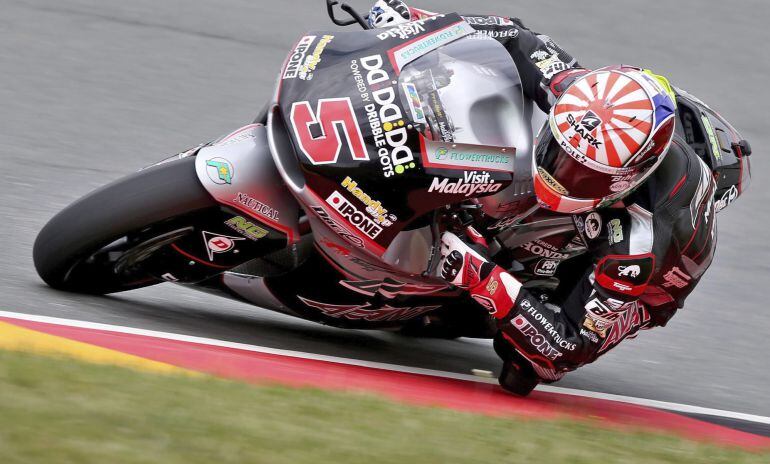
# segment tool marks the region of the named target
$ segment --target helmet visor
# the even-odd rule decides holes
[[[536,148],[535,157],[535,165],[538,173],[544,182],[553,190],[565,196],[577,199],[596,200],[616,195],[620,196],[631,189],[637,182],[644,171],[639,165],[632,168],[611,168],[595,162],[575,152],[566,142],[562,143],[557,139],[550,130],[544,129],[541,133],[541,137]],[[574,155],[569,154],[567,150],[571,151]],[[578,157],[583,160],[578,161]]]

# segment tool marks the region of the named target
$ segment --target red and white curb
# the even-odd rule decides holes
[[[396,400],[414,404],[436,406],[489,415],[547,419],[564,418],[595,421],[599,425],[607,423],[616,428],[665,429],[693,439],[752,448],[770,448],[770,439],[676,414],[681,413],[731,419],[760,424],[770,424],[770,417],[632,397],[542,385],[529,397],[522,399],[503,392],[496,384],[496,380],[469,375],[279,349],[165,332],[12,312],[0,311],[0,321],[37,331],[201,372],[260,383],[277,383],[293,386],[309,386],[339,391],[362,391],[376,393]]]

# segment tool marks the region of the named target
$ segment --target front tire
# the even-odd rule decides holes
[[[105,294],[153,285],[163,281],[146,274],[117,272],[114,258],[127,250],[116,243],[130,235],[163,223],[171,223],[175,219],[218,206],[198,180],[195,169],[195,157],[188,157],[152,167],[126,177],[101,188],[80,199],[53,217],[38,234],[33,249],[33,259],[38,274],[50,287],[68,291],[99,294]]]

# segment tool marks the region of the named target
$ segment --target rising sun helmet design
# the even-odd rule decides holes
[[[623,65],[601,68],[577,79],[557,101],[551,110],[548,121],[539,135],[533,163],[534,186],[538,199],[543,206],[551,210],[564,213],[580,213],[611,204],[625,197],[644,181],[664,159],[674,134],[676,105],[674,93],[666,79],[647,70]]]

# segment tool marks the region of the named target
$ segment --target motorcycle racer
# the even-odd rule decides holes
[[[486,239],[471,226],[462,238],[450,232],[444,232],[438,275],[464,290],[496,318],[498,329],[494,347],[505,363],[499,381],[509,391],[525,396],[540,382],[557,381],[567,372],[591,362],[642,329],[665,325],[683,304],[713,260],[716,243],[716,212],[729,204],[748,187],[750,146],[726,121],[700,101],[669,84],[665,78],[632,66],[612,66],[592,71],[584,69],[547,36],[530,31],[519,20],[496,16],[463,16],[481,35],[501,41],[511,56],[521,76],[524,94],[550,115],[538,138],[533,161],[534,188],[544,216],[571,215],[574,225],[573,231],[532,241],[507,254],[509,261],[529,267],[531,279],[517,278],[499,257],[493,261]],[[368,20],[373,27],[388,27],[435,14],[406,6],[401,0],[379,0],[372,9]],[[545,276],[559,278],[556,288]]]

